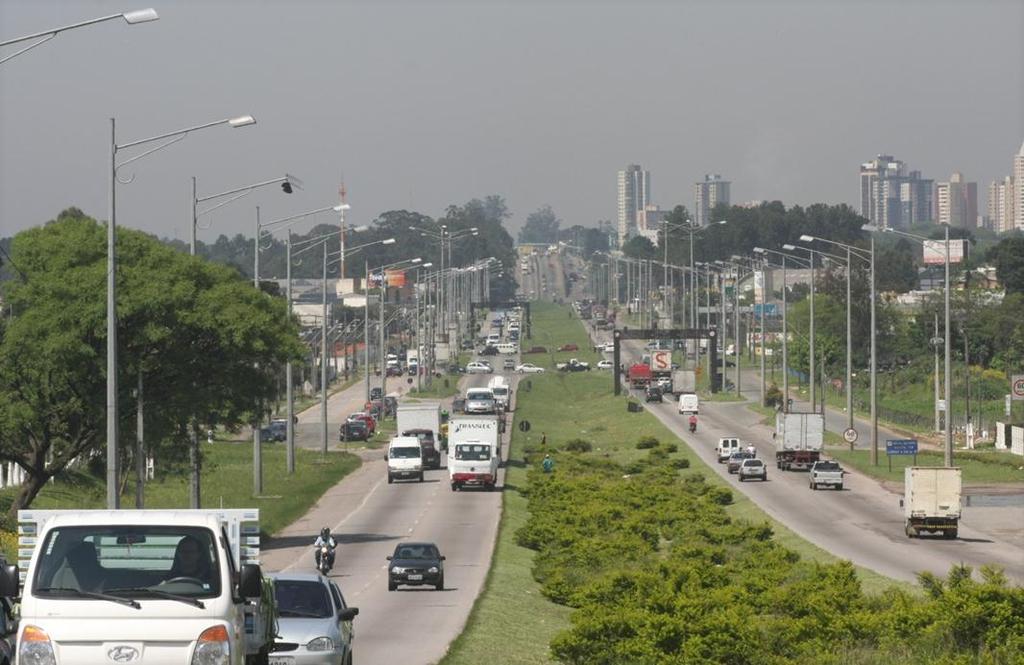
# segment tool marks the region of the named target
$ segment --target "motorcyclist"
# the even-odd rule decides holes
[[[325,545],[328,547],[327,554],[329,567],[333,568],[335,557],[335,550],[337,544],[328,527],[323,527],[314,543],[315,550],[314,554],[317,567],[319,568],[320,564],[321,547]]]
[[[689,421],[689,426],[690,432],[695,432],[697,425],[697,417],[695,414],[691,414]]]

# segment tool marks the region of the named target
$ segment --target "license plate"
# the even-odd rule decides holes
[[[269,661],[269,665],[293,665],[293,658],[289,656],[270,656]]]
[[[411,574],[407,576],[407,579],[411,581],[420,581],[423,579],[423,575],[419,574]]]

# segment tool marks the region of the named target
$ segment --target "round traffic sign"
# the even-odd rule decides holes
[[[518,426],[521,432],[525,432],[529,431],[531,427],[530,421],[526,420],[522,420],[524,421],[520,421]]]
[[[944,338],[936,336],[937,337],[931,337],[929,341],[931,345],[936,346],[940,346],[944,344]]]
[[[1014,399],[1024,399],[1024,376],[1017,375],[1013,377],[1012,384],[1012,388],[1011,392]]]
[[[845,441],[852,444],[856,441],[858,437],[858,433],[856,429],[852,428],[847,428],[843,433],[843,437]]]

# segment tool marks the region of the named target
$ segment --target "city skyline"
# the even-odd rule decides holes
[[[272,219],[334,202],[342,179],[349,189],[349,223],[366,224],[386,210],[408,209],[439,217],[447,206],[495,193],[505,197],[513,214],[508,227],[517,229],[528,214],[549,203],[567,224],[592,225],[615,214],[609,174],[636,160],[658,178],[657,202],[664,208],[693,204],[692,184],[712,169],[741,184],[742,200],[781,200],[786,204],[857,203],[856,164],[878,152],[903,156],[929,176],[960,171],[985,184],[1006,176],[1006,160],[1024,137],[1024,50],[1020,35],[1024,4],[998,1],[961,4],[909,2],[887,7],[885,22],[840,2],[594,4],[581,15],[578,3],[516,4],[499,2],[410,4],[275,2],[244,6],[169,0],[159,5],[160,21],[129,27],[118,21],[64,34],[0,67],[0,235],[42,223],[72,204],[100,219],[106,218],[105,158],[111,117],[117,118],[119,137],[128,141],[215,119],[251,113],[258,125],[243,132],[213,131],[191,138],[137,165],[135,182],[119,191],[121,223],[167,237],[187,239],[191,176],[201,196],[292,172],[305,181],[305,189],[290,198],[263,191],[217,211],[200,233],[200,241],[251,230],[256,204]],[[109,0],[85,3],[9,0],[0,5],[0,40],[131,8]],[[902,76],[880,79],[863,57],[870,44],[894,45]],[[628,91],[658,91],[658,104],[644,104]],[[637,43],[633,57],[621,58],[621,43]],[[958,81],[958,95],[944,93],[948,80]],[[651,39],[651,26],[658,26],[666,38]],[[699,67],[712,52],[715,67]],[[695,89],[707,103],[693,104]]]

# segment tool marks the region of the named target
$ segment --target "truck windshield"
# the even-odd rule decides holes
[[[491,453],[490,446],[478,444],[458,444],[455,450],[455,459],[467,461],[486,461],[490,459]]]
[[[33,595],[39,597],[89,599],[84,593],[101,592],[112,595],[147,599],[170,595],[188,598],[204,598],[220,596],[220,578],[216,542],[211,530],[200,527],[144,525],[130,526],[93,525],[89,526],[60,527],[50,530],[42,544],[32,585]]]
[[[421,450],[417,447],[393,447],[390,451],[390,457],[393,459],[404,459],[421,458]]]

